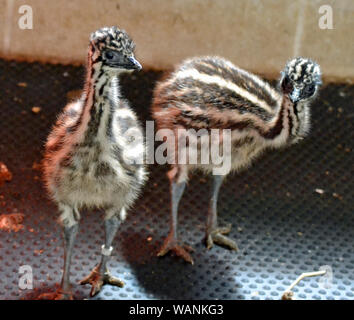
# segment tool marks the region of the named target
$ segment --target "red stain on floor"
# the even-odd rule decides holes
[[[12,231],[17,232],[25,227],[22,223],[24,218],[24,214],[20,213],[14,213],[12,214],[4,214],[0,215],[0,230],[2,230],[10,232]]]

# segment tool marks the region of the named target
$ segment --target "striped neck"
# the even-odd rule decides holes
[[[306,136],[309,130],[310,114],[307,104],[301,102],[296,104],[292,103],[287,94],[284,93],[281,106],[277,115],[276,120],[274,124],[267,132],[264,137],[269,140],[272,145],[276,147],[281,146],[285,144],[291,144],[297,142],[302,139]]]
[[[87,120],[87,124],[84,136],[85,136],[83,143],[86,145],[91,145],[96,142],[106,140],[106,128],[110,126],[108,122],[112,121],[112,116],[114,109],[118,107],[120,96],[120,91],[118,74],[102,68],[102,62],[98,59],[92,60],[89,53],[89,61],[87,69],[87,76],[84,93],[82,99],[84,104],[83,111],[83,115]]]
[[[297,142],[301,140],[307,136],[310,130],[310,110],[308,101],[300,101],[295,104],[296,105],[292,104],[292,109],[289,110],[289,123],[290,121],[289,128],[290,142],[293,143]]]
[[[288,142],[291,133],[291,129],[293,121],[292,113],[293,105],[287,95],[283,95],[281,105],[277,114],[275,124],[270,128],[265,135],[265,139],[270,139],[271,143],[275,146],[280,146]]]

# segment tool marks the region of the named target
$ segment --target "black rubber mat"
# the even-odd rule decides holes
[[[208,203],[209,181],[207,177],[197,175],[192,178],[181,202],[180,211],[180,235],[183,240],[194,247],[195,266],[190,265],[172,255],[157,259],[156,253],[168,231],[169,211],[169,188],[166,176],[167,166],[150,166],[151,176],[144,193],[131,211],[115,240],[114,255],[109,265],[113,274],[121,277],[126,283],[124,289],[106,286],[95,299],[279,299],[289,284],[303,272],[316,271],[324,265],[332,270],[333,278],[324,283],[317,278],[304,279],[294,290],[296,299],[354,299],[354,222],[353,207],[354,184],[353,175],[354,85],[324,85],[319,98],[313,106],[313,128],[310,136],[302,143],[287,149],[265,153],[248,171],[229,177],[222,187],[219,200],[220,221],[234,223],[231,235],[237,242],[240,250],[236,253],[217,247],[208,251],[202,243]],[[43,144],[57,114],[67,102],[67,92],[82,88],[84,69],[79,67],[8,62],[0,60],[0,159],[13,174],[13,180],[0,187],[0,214],[24,213],[23,228],[17,232],[0,231],[0,299],[33,299],[41,292],[54,289],[61,278],[63,253],[60,226],[56,223],[57,213],[55,206],[47,198],[35,163],[40,162]],[[84,212],[73,256],[72,279],[75,297],[79,299],[88,298],[90,287],[77,285],[78,281],[87,275],[98,261],[104,233],[101,212]],[[122,79],[123,91],[134,107],[142,121],[148,119],[152,91],[155,82],[162,74],[154,72],[141,72]],[[33,290],[19,289],[20,269],[24,265],[31,266],[34,275]],[[39,114],[32,111],[32,107],[41,107]]]

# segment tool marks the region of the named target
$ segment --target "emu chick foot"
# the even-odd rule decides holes
[[[193,266],[194,262],[192,256],[188,253],[194,251],[193,248],[187,245],[179,245],[174,235],[173,234],[169,234],[167,238],[166,238],[162,247],[158,253],[157,256],[163,256],[167,254],[170,251],[174,252],[176,255],[182,258],[187,262],[192,264]]]
[[[90,294],[91,297],[95,296],[96,294],[100,292],[103,286],[103,285],[108,284],[120,287],[124,287],[124,282],[121,280],[110,275],[109,271],[107,270],[102,274],[99,270],[99,266],[98,264],[87,277],[80,281],[81,286],[82,285],[89,284],[92,286]]]
[[[225,236],[226,235],[230,233],[231,229],[231,224],[226,225],[228,226],[222,227],[217,227],[208,231],[207,230],[206,240],[206,244],[208,249],[212,248],[214,244],[226,247],[232,250],[233,250],[237,251],[238,249],[237,245],[235,241]]]
[[[71,290],[65,291],[61,288],[59,288],[54,292],[44,293],[40,294],[37,298],[37,300],[74,300],[73,294],[72,294]]]

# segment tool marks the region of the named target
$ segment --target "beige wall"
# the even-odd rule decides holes
[[[107,25],[116,25],[127,30],[137,44],[137,56],[145,68],[168,69],[185,58],[196,55],[214,54],[224,56],[240,66],[255,72],[270,76],[277,76],[287,60],[295,55],[309,56],[320,63],[325,77],[339,80],[354,79],[354,36],[354,0],[185,0],[0,0],[0,57],[67,63],[83,63],[85,59],[89,33],[100,27]],[[333,9],[334,30],[321,30],[318,25],[319,16],[318,9],[323,4],[330,4]],[[21,30],[17,25],[20,15],[17,9],[23,4],[29,4],[33,9],[33,30]]]

